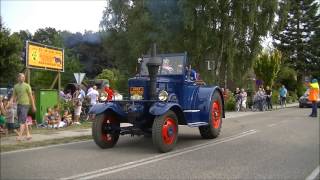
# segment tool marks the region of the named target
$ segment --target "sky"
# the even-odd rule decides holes
[[[51,27],[56,28],[56,30],[67,30],[74,33],[79,32],[84,33],[85,30],[98,31],[99,29],[99,24],[102,18],[102,14],[107,4],[107,0],[36,0],[1,0],[1,12],[2,20],[5,26],[10,29],[11,33],[20,31],[21,30],[29,30],[33,34],[36,30],[40,28]]]

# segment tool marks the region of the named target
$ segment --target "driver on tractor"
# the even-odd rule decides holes
[[[195,70],[191,68],[191,65],[187,66],[186,65],[186,70],[185,75],[186,73],[186,80],[187,78],[187,81],[190,76],[190,80],[195,81],[197,80],[197,74]]]

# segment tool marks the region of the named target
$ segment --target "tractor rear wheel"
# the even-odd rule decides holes
[[[154,146],[161,152],[167,152],[173,149],[177,141],[178,135],[178,119],[175,113],[174,112],[169,110],[168,112],[163,115],[159,116],[157,116],[154,120],[152,128],[152,137]]]
[[[104,149],[107,148],[112,148],[117,142],[119,138],[120,130],[120,122],[112,112],[107,112],[105,113],[97,116],[92,125],[92,134],[94,141],[99,147]]]
[[[218,91],[215,91],[212,98],[210,111],[209,120],[209,125],[204,126],[200,126],[199,129],[201,136],[206,139],[211,139],[215,138],[219,136],[222,124],[222,101],[221,97]]]

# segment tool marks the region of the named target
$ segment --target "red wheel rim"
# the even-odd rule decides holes
[[[166,117],[164,124],[162,128],[162,138],[164,142],[164,143],[168,145],[173,143],[176,137],[177,131],[177,126],[175,122],[172,118],[168,117]]]
[[[212,105],[212,108],[211,113],[213,126],[215,129],[219,128],[221,119],[221,114],[220,103],[218,101],[214,101]]]
[[[107,127],[109,126],[113,126],[111,125],[115,122],[114,121],[113,117],[109,116],[105,116],[104,120],[103,120],[101,132],[102,139],[106,142],[112,142],[113,140],[113,135],[109,132],[104,132],[107,131],[103,129],[106,128],[107,125]]]

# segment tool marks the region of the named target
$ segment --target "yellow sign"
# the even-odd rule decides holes
[[[28,58],[27,62],[27,66],[30,67],[42,68],[46,69],[59,70],[63,71],[64,69],[64,56],[63,51],[64,50],[51,47],[48,47],[44,45],[36,44],[28,42],[27,47],[27,58]]]

